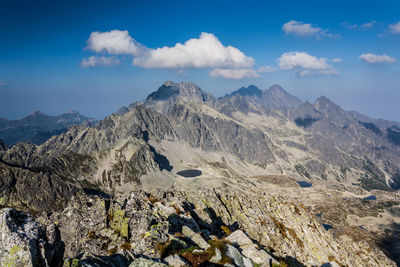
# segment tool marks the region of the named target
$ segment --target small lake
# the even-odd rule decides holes
[[[322,224],[322,225],[325,229],[325,230],[329,231],[328,230],[333,228],[333,226],[328,224]]]
[[[363,198],[365,200],[376,200],[377,199],[375,195],[373,195]]]
[[[296,181],[299,185],[300,187],[304,188],[308,188],[312,186],[312,183],[305,181]]]
[[[177,174],[186,178],[191,178],[196,177],[202,175],[202,171],[201,170],[191,169],[187,169],[189,170],[185,170],[177,172]]]

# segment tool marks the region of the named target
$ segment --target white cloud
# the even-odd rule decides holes
[[[304,52],[300,52],[294,51],[296,52],[289,52],[282,54],[280,58],[278,60],[279,67],[284,70],[289,70],[298,68],[311,69],[327,69],[331,67],[330,65],[326,63],[327,59],[325,58],[318,58],[308,54],[308,53]]]
[[[342,62],[342,58],[333,58],[331,61],[331,62],[336,63],[341,63]]]
[[[84,58],[81,63],[81,66],[85,68],[99,66],[111,66],[120,64],[120,63],[119,59],[113,56],[109,57],[101,56],[92,56],[90,57]]]
[[[376,21],[373,21],[369,22],[361,24],[350,24],[352,25],[345,23],[343,23],[344,27],[348,28],[349,29],[368,29],[373,27],[377,22]]]
[[[258,72],[261,73],[268,73],[275,72],[277,69],[271,66],[262,66],[258,68]]]
[[[128,31],[113,30],[108,32],[92,32],[89,39],[88,38],[87,44],[88,48],[93,51],[98,53],[102,52],[106,52],[109,54],[118,55],[122,54],[133,55],[137,55],[142,53],[143,47],[138,43],[130,36]]]
[[[302,37],[307,37],[314,36],[319,39],[322,37],[329,37],[334,39],[339,38],[340,38],[340,35],[336,34],[329,33],[329,31],[328,30],[317,27],[312,26],[312,24],[305,23],[300,21],[292,20],[282,25],[282,30],[287,34],[291,34]]]
[[[209,73],[211,77],[220,77],[230,79],[236,79],[251,78],[255,78],[259,77],[259,75],[255,70],[251,69],[225,69],[215,68],[217,69],[210,70]]]
[[[337,75],[338,73],[333,69],[332,65],[328,64],[326,58],[318,58],[309,54],[305,52],[300,52],[294,51],[296,52],[289,52],[282,54],[278,60],[278,64],[281,70],[292,70],[296,72],[300,76],[304,76],[313,74],[332,75]]]
[[[381,63],[393,63],[397,60],[393,57],[389,56],[385,54],[381,55],[371,54],[373,53],[366,53],[368,54],[363,54],[358,57],[363,60],[365,62],[374,64]]]
[[[197,38],[190,39],[183,43],[179,43],[171,47],[149,48],[139,43],[130,36],[128,31],[113,30],[109,32],[92,32],[87,42],[87,48],[96,53],[103,53],[113,55],[128,55],[133,57],[132,64],[139,67],[146,68],[161,68],[180,69],[180,71],[190,68],[211,68],[210,74],[220,77],[233,77],[238,80],[238,77],[253,77],[258,76],[257,72],[252,69],[254,64],[254,59],[245,55],[242,51],[232,46],[224,46],[215,35],[210,33],[203,33]],[[118,58],[102,57],[93,56],[82,60],[81,65],[87,67],[101,65],[106,66],[119,64]]]
[[[389,25],[389,30],[390,28],[391,33],[396,34],[400,34],[400,21],[394,24]]]
[[[0,86],[6,86],[8,84],[4,82],[5,81],[0,80]]]
[[[199,38],[190,39],[183,44],[179,43],[172,47],[165,47],[154,49],[149,49],[140,56],[133,59],[133,65],[148,68],[251,68],[255,61],[250,57],[247,56],[237,48],[230,46],[224,46],[215,35],[208,33],[202,33]]]

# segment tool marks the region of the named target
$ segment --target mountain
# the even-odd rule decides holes
[[[236,95],[247,96],[254,96],[261,97],[263,92],[259,88],[254,85],[250,85],[247,87],[241,87],[241,88],[237,90],[232,92],[231,94],[228,94],[224,97],[228,97]]]
[[[76,111],[70,111],[67,113],[57,116],[51,116],[44,114],[39,111],[36,111],[20,120],[12,120],[0,119],[0,137],[7,145],[11,146],[20,141],[25,142],[29,142],[33,144],[40,144],[44,142],[53,135],[57,135],[66,131],[68,127],[74,124],[81,124],[85,122],[94,122],[95,120],[82,115]]]
[[[304,102],[298,98],[293,96],[284,90],[281,86],[277,85],[273,85],[267,90],[263,91],[263,92],[260,103],[261,104],[266,108],[270,109],[289,108],[295,108],[302,104]]]
[[[346,266],[393,266],[400,261],[397,224],[400,180],[400,147],[396,142],[400,127],[395,124],[364,120],[322,96],[313,103],[305,102],[291,95],[277,84],[264,91],[252,86],[241,88],[221,98],[216,98],[192,83],[167,81],[145,99],[122,108],[96,124],[71,125],[65,132],[50,138],[41,145],[18,143],[12,147],[0,146],[0,207],[12,207],[0,211],[0,218],[11,223],[1,238],[9,242],[0,245],[0,250],[9,252],[0,255],[0,264],[9,260],[16,244],[25,244],[20,250],[20,260],[33,258],[43,263],[64,260],[70,264],[76,262],[85,266],[108,265],[126,266],[136,261],[145,261],[140,256],[177,266],[177,261],[189,265],[233,263],[239,266],[281,261],[293,266],[335,264]],[[22,225],[18,229],[36,229],[36,235],[12,229],[14,224]],[[37,113],[26,121],[44,121],[45,115]],[[58,237],[50,238],[55,227],[60,233]],[[19,241],[17,233],[32,237]],[[45,244],[41,250],[37,244],[41,238]],[[57,248],[64,242],[64,255]],[[34,255],[28,251],[42,251]]]
[[[149,108],[157,111],[164,114],[176,104],[181,101],[182,102],[210,103],[215,101],[214,96],[205,92],[195,84],[188,82],[177,83],[170,81],[166,81],[163,85],[158,88],[158,90],[152,93],[147,97],[145,101],[137,102],[132,104],[127,108],[131,109],[138,105],[143,105]]]

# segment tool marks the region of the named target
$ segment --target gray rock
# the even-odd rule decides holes
[[[66,262],[69,263],[69,266],[74,266],[74,261],[78,261],[78,266],[89,267],[100,267],[104,266],[117,267],[127,267],[131,264],[131,260],[124,256],[120,254],[116,254],[109,256],[95,255],[91,253],[85,253],[78,259],[73,259]]]
[[[142,258],[137,258],[128,266],[131,267],[167,267],[168,265],[158,262]]]
[[[215,250],[215,255],[211,258],[210,262],[214,263],[218,263],[222,260],[222,256],[221,252],[217,247]]]
[[[42,227],[32,219],[32,217],[25,213],[16,211],[10,208],[0,209],[0,266],[57,266],[62,262],[64,245],[59,240],[59,235],[55,226],[50,226],[47,231],[50,236],[46,237],[46,233]]]
[[[183,225],[182,230],[183,235],[184,235],[189,238],[201,248],[204,249],[208,249],[210,246],[202,237],[200,234],[196,233],[188,227]]]
[[[179,267],[184,266],[189,264],[187,263],[178,255],[171,255],[167,257],[163,260],[166,262],[171,266],[175,267]]]
[[[233,244],[237,244],[238,246],[249,245],[253,244],[253,241],[241,230],[236,230],[225,239],[227,240]]]
[[[226,248],[226,253],[229,258],[231,258],[234,264],[239,267],[248,267],[244,265],[246,264],[245,263],[243,255],[239,252],[239,250],[234,247],[230,245],[227,245]]]
[[[240,247],[242,251],[241,251],[244,256],[253,260],[255,263],[260,264],[267,262],[278,263],[278,261],[276,260],[264,250],[259,249],[258,250],[257,245],[253,244],[251,245],[245,245]]]

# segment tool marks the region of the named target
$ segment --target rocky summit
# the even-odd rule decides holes
[[[127,105],[97,123],[73,125],[39,145],[20,142],[9,148],[0,139],[0,266],[292,266],[395,266],[400,264],[400,194],[400,123],[382,120],[376,120],[355,112],[349,112],[322,96],[313,103],[305,102],[287,92],[278,85],[262,90],[253,85],[241,88],[218,99],[190,82],[178,83],[167,81],[144,100]]]

